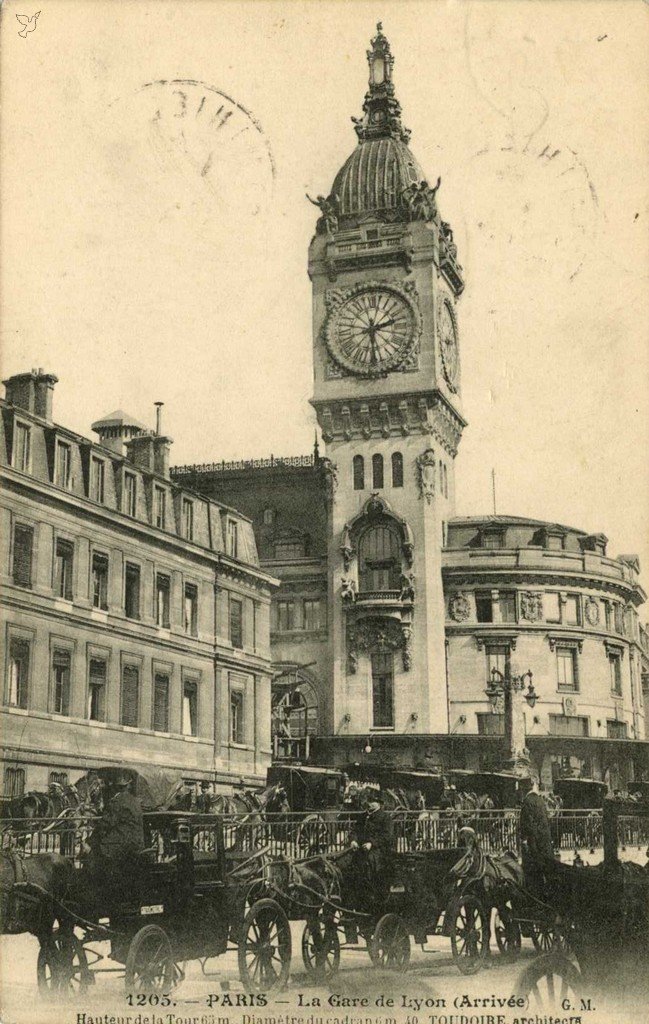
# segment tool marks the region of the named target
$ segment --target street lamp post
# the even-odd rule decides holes
[[[508,751],[507,767],[519,775],[529,775],[530,769],[529,752],[525,743],[525,729],[524,706],[525,702],[531,709],[536,705],[537,695],[533,685],[533,672],[529,670],[520,675],[513,675],[510,668],[504,674],[494,667],[491,671],[491,677],[485,691],[495,711],[500,696],[504,699],[505,734]]]

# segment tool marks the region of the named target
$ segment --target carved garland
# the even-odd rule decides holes
[[[394,620],[375,617],[364,619],[348,627],[347,636],[348,671],[351,675],[356,673],[359,652],[393,652],[401,650],[402,654],[402,662],[404,671],[409,671],[412,663],[412,627],[407,623],[399,623]]]

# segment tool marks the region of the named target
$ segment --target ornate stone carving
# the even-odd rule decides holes
[[[341,416],[343,427],[343,436],[345,440],[350,440],[352,436],[352,429],[350,408],[347,406],[343,406],[341,410]]]
[[[435,470],[436,464],[435,453],[433,449],[429,448],[416,458],[416,463],[417,467],[419,488],[421,497],[426,499],[428,504],[432,503],[435,493]]]
[[[381,427],[381,432],[383,437],[388,438],[390,435],[390,423],[389,408],[387,402],[381,402],[379,408],[379,412]]]
[[[427,181],[423,180],[418,183],[412,183],[403,190],[402,198],[410,220],[419,220],[430,221],[434,219],[437,213],[436,200],[436,194],[441,184],[441,178],[438,179],[434,188],[430,187]]]
[[[344,577],[341,580],[341,597],[343,604],[353,604],[356,599],[356,583],[352,578]]]
[[[348,572],[350,567],[354,551],[353,549],[350,532],[347,526],[345,526],[342,537],[341,548],[340,548],[343,559],[344,567],[345,571]]]
[[[338,229],[338,221],[340,209],[340,200],[337,194],[333,193],[326,197],[318,195],[314,201],[307,193],[306,197],[310,202],[321,210],[321,216],[317,222],[316,227],[317,234],[324,234],[333,235]]]
[[[461,622],[467,620],[470,614],[470,604],[468,599],[464,593],[458,592],[451,597],[449,603],[449,612],[450,616],[454,621]]]
[[[523,592],[520,596],[521,617],[529,622],[536,622],[541,620],[543,615],[542,600],[542,594],[538,592]]]
[[[321,470],[324,475],[326,491],[328,501],[332,501],[334,496],[337,485],[337,465],[329,459],[323,457],[320,461]]]
[[[411,572],[407,574],[403,572],[400,577],[400,600],[406,602],[414,602],[415,598],[415,574]]]
[[[406,401],[401,401],[398,408],[399,414],[399,420],[401,432],[405,437],[410,433],[410,429],[408,421],[408,405]]]
[[[360,406],[359,417],[361,429],[361,432],[364,438],[369,439],[372,433],[369,405],[364,403]]]
[[[329,442],[333,440],[334,434],[333,415],[330,407],[325,407],[321,413],[321,422],[322,436],[325,442]]]
[[[411,669],[412,661],[412,628],[408,625],[402,625],[402,632],[403,643],[402,650],[402,663],[404,671],[408,671]]]
[[[385,619],[377,617],[363,619],[354,624],[347,632],[347,661],[348,671],[352,674],[356,673],[358,652],[389,652],[402,651],[402,662],[405,672],[410,669],[412,659],[411,654],[412,628],[409,623],[400,623],[393,619]]]
[[[600,607],[598,602],[594,598],[590,597],[585,601],[584,612],[587,623],[591,626],[594,627],[598,625],[600,620]]]

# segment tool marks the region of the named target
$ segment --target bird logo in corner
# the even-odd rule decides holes
[[[18,33],[22,38],[26,38],[27,34],[33,32],[37,26],[37,20],[41,12],[39,11],[30,17],[20,14],[16,14],[16,17],[23,27]]]

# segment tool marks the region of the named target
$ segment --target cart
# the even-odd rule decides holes
[[[199,959],[204,970],[207,960],[236,947],[240,977],[246,992],[268,992],[283,987],[288,981],[291,956],[291,935],[287,916],[276,900],[251,896],[251,881],[258,876],[257,861],[264,856],[264,851],[225,854],[222,820],[218,816],[176,812],[160,812],[143,815],[149,847],[135,857],[132,867],[100,882],[88,876],[84,868],[75,868],[69,895],[55,907],[56,922],[49,933],[42,937],[37,966],[38,987],[45,993],[86,989],[100,972],[123,973],[126,992],[168,994],[183,980],[186,960]]]

